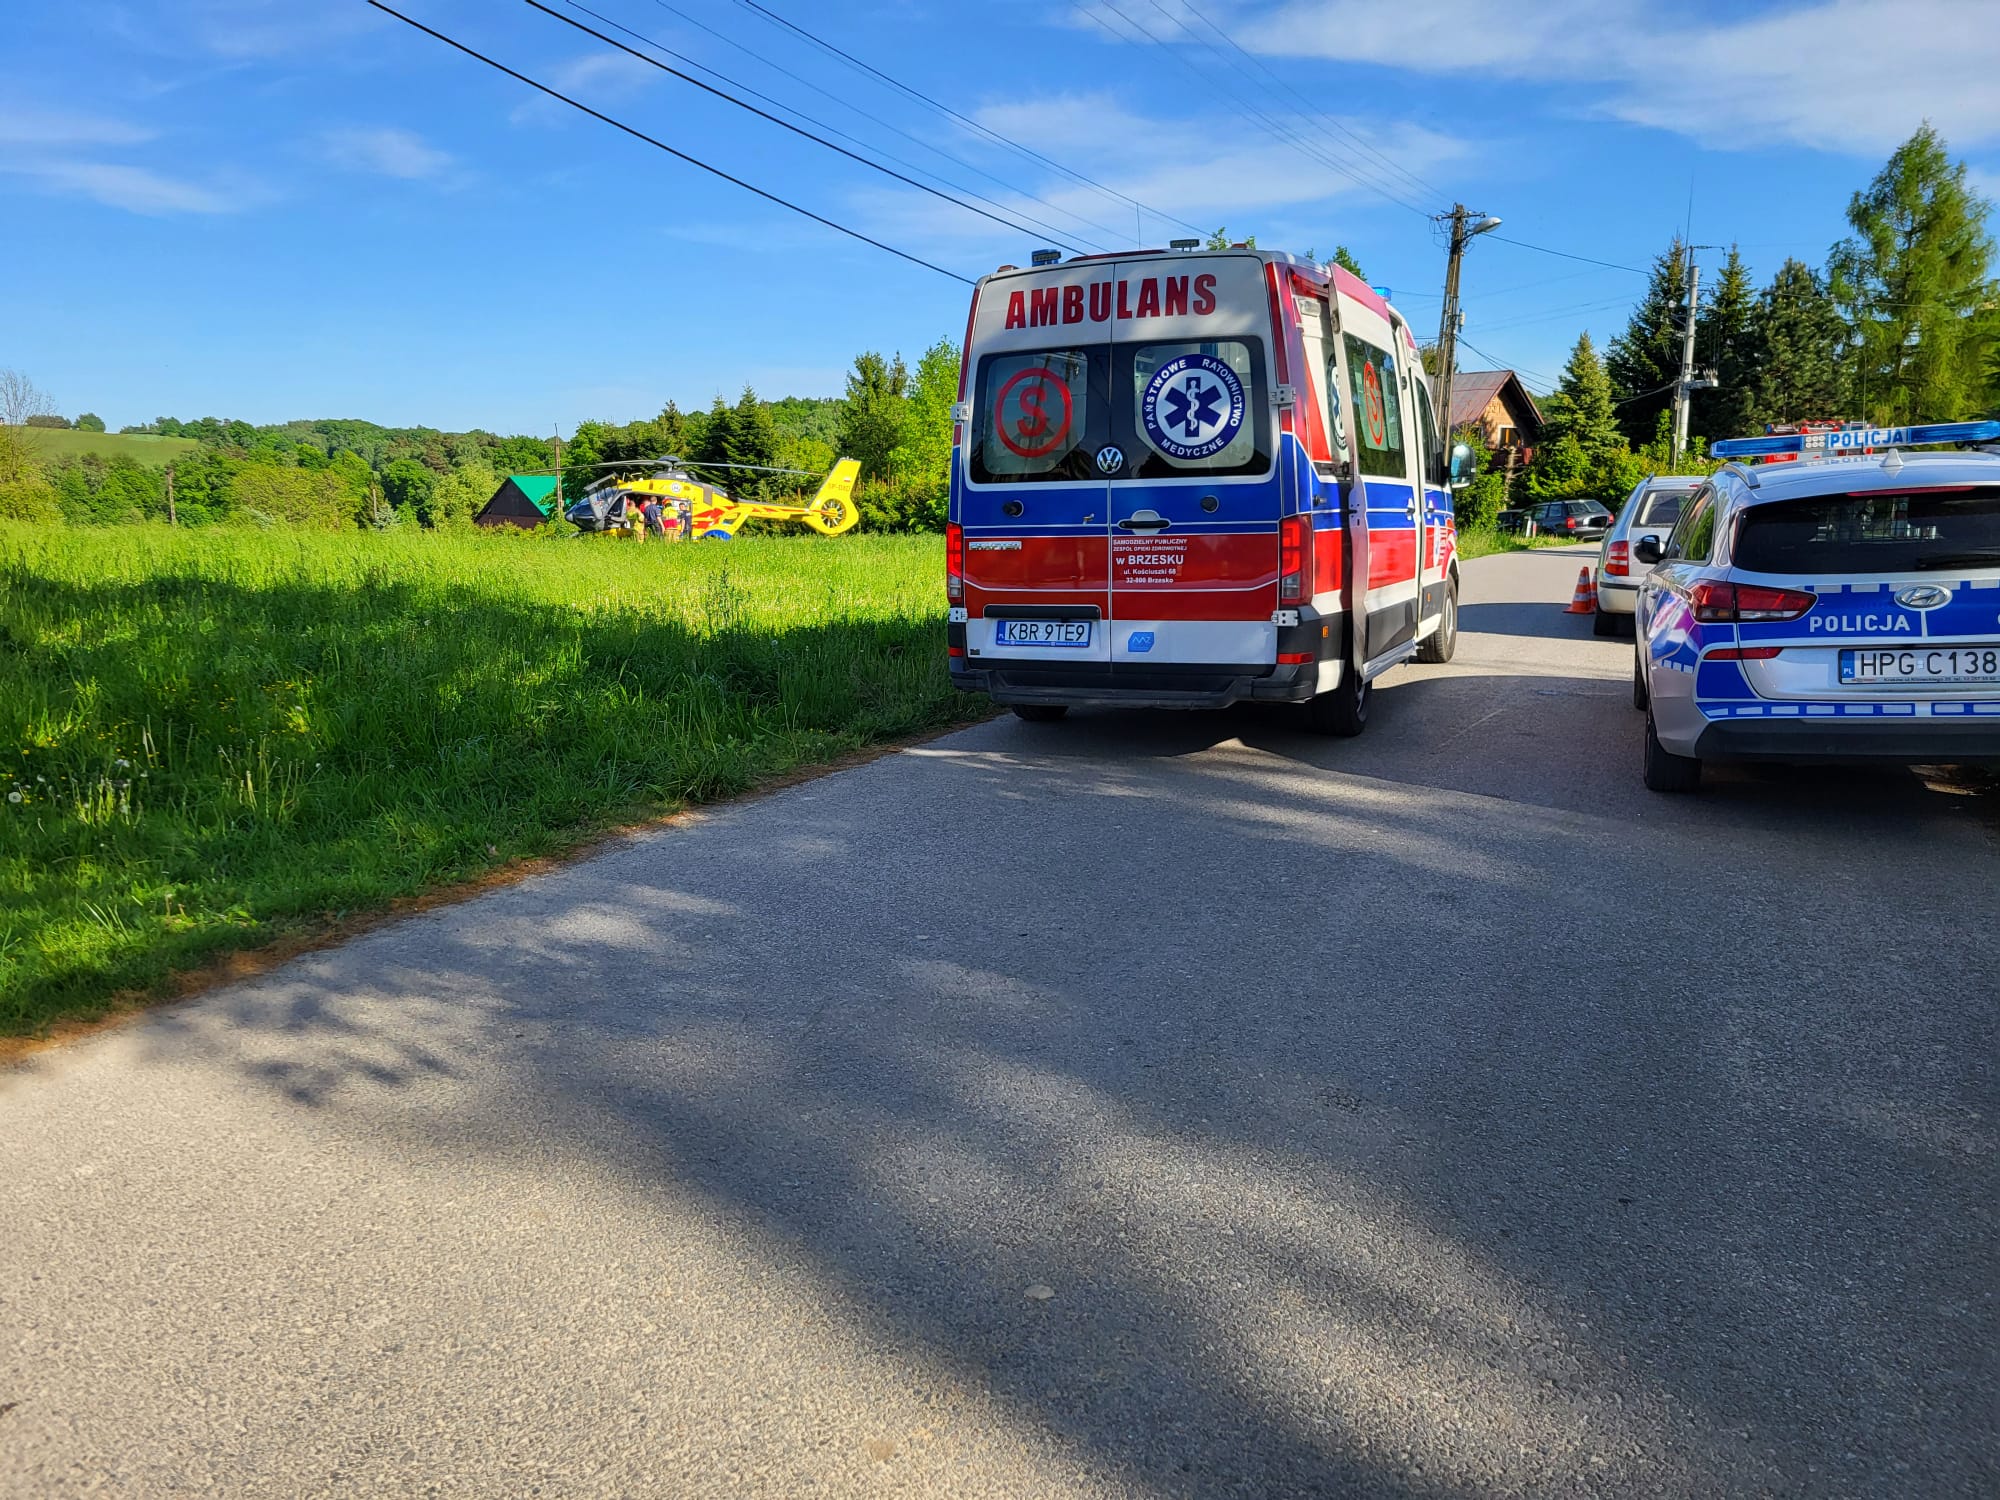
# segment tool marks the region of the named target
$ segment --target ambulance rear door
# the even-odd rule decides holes
[[[1208,666],[1268,670],[1275,660],[1281,502],[1278,464],[1278,417],[1273,401],[1281,359],[1265,262],[1259,255],[1145,256],[1116,264],[1110,386],[1115,453],[1099,454],[1109,478],[1112,663],[1119,668]]]
[[[1338,276],[1342,311],[1338,350],[1340,389],[1350,417],[1357,486],[1364,500],[1366,520],[1366,585],[1362,607],[1366,660],[1378,663],[1413,645],[1419,618],[1419,562],[1425,527],[1420,495],[1422,450],[1416,431],[1406,365],[1416,357],[1406,349],[1386,303],[1354,278]]]
[[[1068,265],[988,278],[978,294],[970,337],[970,420],[964,436],[960,494],[968,660],[1030,677],[1040,670],[1078,687],[1105,680],[1110,654],[1109,531],[1106,476],[1099,466],[1100,451],[1111,446],[1108,319],[1090,317],[1089,285],[1108,276],[1105,265]]]

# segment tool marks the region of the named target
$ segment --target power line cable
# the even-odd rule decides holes
[[[1419,191],[1442,198],[1449,195],[1376,148],[1363,137],[1340,122],[1321,113],[1321,108],[1283,79],[1254,54],[1248,51],[1189,0],[1179,0],[1185,9],[1271,80],[1333,129],[1353,142],[1356,147],[1389,168]]]
[[[1294,148],[1321,165],[1427,219],[1427,211],[1399,197],[1380,183],[1332,157],[1294,129],[1287,126],[1229,87],[1221,86],[1220,91],[1246,113],[1260,121],[1280,143]],[[1114,0],[1096,0],[1102,7],[1118,17],[1147,41],[1168,53],[1211,88],[1219,88],[1217,80],[1117,5]],[[1155,0],[1150,1],[1170,23],[1181,24]]]
[[[1199,226],[1112,188],[986,126],[899,80],[771,10],[756,0],[737,0],[738,4],[760,15],[903,94],[957,121],[984,136],[1098,191],[1161,219],[1201,233]]]
[[[564,0],[572,7],[682,63],[770,105],[897,164],[965,194],[996,209],[1003,209],[1007,206],[955,181],[920,166],[767,94],[761,92],[660,42],[572,0]],[[1022,211],[1019,218],[1051,235],[1074,235],[1074,231],[1059,228]],[[1081,242],[1097,249],[1109,248],[1084,236],[1075,235]]]
[[[1050,202],[989,171],[950,152],[930,141],[901,128],[832,91],[760,54],[750,47],[665,0],[652,0],[658,7],[687,24],[711,36],[737,51],[808,90],[841,106],[847,110],[945,160],[1055,213],[1069,217],[1084,225],[1116,238],[1120,237],[1120,232],[1075,211]],[[703,66],[688,59],[682,58],[692,66]],[[906,166],[911,165],[894,157],[888,157]],[[971,192],[958,184],[950,183],[962,191]],[[850,141],[856,138],[837,131]],[[702,69],[720,77],[712,68]],[[1075,231],[1052,231],[1059,233],[1075,233]],[[800,111],[791,110],[807,119]]]
[[[918,190],[1032,238],[1035,232],[1022,224],[977,207],[791,123],[646,54],[553,9],[537,0],[525,0],[526,4],[556,20],[597,39],[634,58],[793,133]],[[607,19],[572,0],[565,1],[601,22]],[[1075,246],[1062,247],[1075,253]]]
[[[366,0],[373,7],[460,52],[532,88],[699,169],[846,236],[964,284],[973,286],[973,280],[867,235],[748,182],[599,111],[484,54],[378,0]]]
[[[1549,255],[1649,277],[1651,272],[1641,268],[1610,262],[1526,242],[1493,233],[1490,237],[1497,241]]]
[[[1533,378],[1535,382],[1553,389],[1556,382],[1551,381],[1547,375],[1540,371],[1516,364],[1481,349],[1464,338],[1462,334],[1456,340],[1460,346],[1492,362],[1496,368],[1510,369],[1515,373]]]

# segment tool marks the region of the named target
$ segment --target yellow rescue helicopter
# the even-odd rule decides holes
[[[741,470],[812,477],[810,472],[766,466],[684,461],[675,457],[615,461],[595,466],[611,472],[593,482],[563,514],[583,534],[640,535],[645,525],[641,510],[650,499],[661,501],[661,520],[669,536],[683,539],[730,540],[749,519],[798,521],[829,537],[848,531],[858,523],[860,513],[852,495],[860,467],[858,460],[840,459],[822,481],[815,495],[804,505],[737,499],[716,483],[697,477],[696,471]]]

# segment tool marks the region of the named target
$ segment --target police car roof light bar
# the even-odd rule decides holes
[[[1856,426],[1824,431],[1724,440],[1714,443],[1708,451],[1719,459],[1791,454],[1834,455],[1872,449],[1912,447],[1945,444],[1964,445],[2000,441],[2000,420],[1889,427]]]

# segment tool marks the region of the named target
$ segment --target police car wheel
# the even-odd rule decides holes
[[[1455,582],[1447,585],[1437,630],[1419,644],[1415,657],[1420,662],[1438,664],[1449,662],[1455,651],[1457,628],[1457,587]]]
[[[1698,759],[1674,755],[1666,750],[1659,740],[1652,716],[1648,711],[1646,722],[1643,779],[1648,790],[1664,793],[1685,793],[1695,791],[1700,784],[1702,767]]]
[[[1634,708],[1643,711],[1649,707],[1650,695],[1642,664],[1637,652],[1635,650],[1632,680],[1632,704]]]
[[[1038,723],[1059,721],[1068,713],[1068,704],[1017,704],[1012,707],[1012,712],[1023,721]]]

